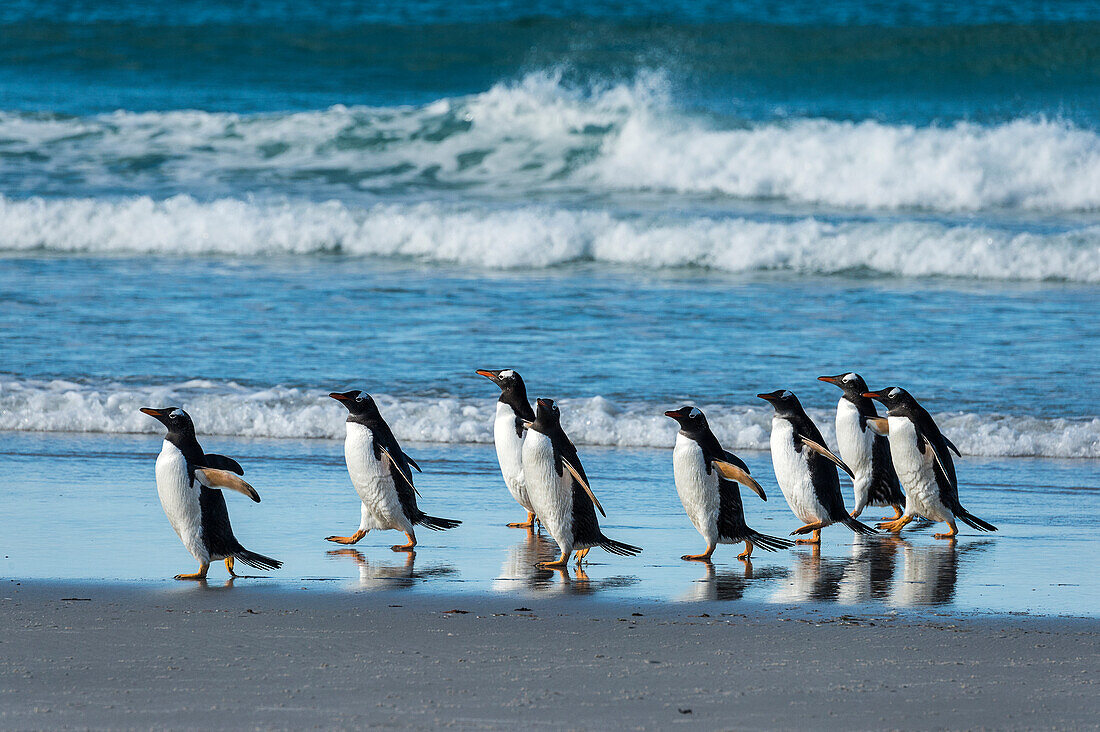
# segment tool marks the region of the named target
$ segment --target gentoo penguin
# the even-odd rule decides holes
[[[874,530],[850,516],[845,509],[837,470],[838,466],[851,476],[852,470],[826,447],[818,428],[806,414],[796,396],[788,390],[779,390],[769,393],[756,395],[772,404],[774,410],[770,443],[773,466],[778,483],[792,511],[805,525],[794,531],[793,536],[812,532],[812,539],[798,539],[797,543],[820,544],[820,529],[839,521],[856,533],[873,534]]]
[[[918,516],[934,521],[945,521],[951,529],[948,533],[934,534],[935,538],[953,539],[957,534],[956,518],[980,531],[997,531],[996,527],[970,514],[960,505],[956,473],[950,451],[961,456],[957,448],[941,432],[931,416],[907,391],[899,387],[891,387],[874,392],[865,392],[863,396],[882,402],[887,409],[887,417],[870,421],[876,431],[889,435],[892,461],[907,495],[904,514],[895,520],[879,524],[880,528],[896,533]]]
[[[718,543],[732,543],[745,542],[745,551],[738,555],[737,559],[748,560],[756,544],[769,551],[793,546],[789,540],[761,534],[747,527],[738,483],[745,485],[766,501],[766,494],[758,482],[750,476],[748,466],[735,455],[723,449],[711,430],[703,412],[694,406],[684,406],[677,410],[666,411],[665,415],[677,421],[680,426],[673,453],[674,478],[678,495],[688,516],[707,544],[705,553],[681,556],[683,560],[709,561]]]
[[[837,405],[836,424],[837,445],[842,459],[854,472],[853,484],[855,505],[850,515],[858,519],[865,506],[892,506],[895,511],[894,519],[900,518],[905,501],[891,458],[888,438],[878,434],[868,425],[868,420],[878,418],[875,402],[863,396],[868,390],[864,379],[858,374],[852,372],[836,376],[819,376],[818,380],[838,386],[844,392]]]
[[[537,563],[541,567],[564,567],[572,551],[577,550],[577,564],[582,561],[592,546],[599,546],[612,554],[631,556],[638,554],[641,548],[609,539],[601,532],[596,515],[596,508],[606,515],[592,491],[576,450],[560,426],[560,410],[550,399],[538,399],[536,403],[536,419],[528,425],[528,433],[523,442],[522,457],[523,471],[530,500],[538,518],[557,543],[561,556],[557,561]]]
[[[235,490],[258,502],[260,498],[255,489],[240,477],[244,471],[235,460],[221,455],[204,453],[197,440],[192,419],[183,409],[177,407],[155,408],[142,407],[140,411],[159,420],[168,429],[155,468],[157,490],[161,505],[173,528],[185,546],[200,564],[199,572],[175,575],[177,580],[205,580],[211,561],[223,560],[230,575],[235,577],[233,560],[238,559],[248,565],[261,570],[273,570],[282,566],[282,562],[244,549],[234,536],[221,487]]]
[[[494,421],[494,440],[499,464],[506,486],[513,497],[528,513],[525,521],[506,524],[513,528],[530,528],[534,526],[535,513],[528,497],[522,469],[522,444],[526,429],[525,424],[535,421],[535,414],[529,403],[524,383],[519,373],[512,369],[498,370],[479,369],[475,372],[493,381],[501,390]]]
[[[406,544],[391,546],[392,551],[413,551],[416,543],[413,527],[418,524],[434,530],[445,530],[461,525],[460,521],[429,516],[418,509],[411,467],[420,470],[419,466],[403,451],[370,395],[357,389],[341,393],[329,393],[330,397],[342,403],[350,411],[346,423],[345,458],[350,477],[362,502],[360,527],[351,537],[329,536],[326,540],[346,545],[355,544],[371,529],[385,530],[392,529],[404,532],[408,540]]]

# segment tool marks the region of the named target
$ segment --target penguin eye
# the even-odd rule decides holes
[[[177,409],[172,411],[169,415],[169,419],[178,419],[182,417],[183,413],[181,409]]]
[[[501,379],[511,379],[514,375],[514,370],[504,370],[499,375]]]
[[[361,402],[365,401],[364,395],[361,393],[356,396],[356,402]]]
[[[900,390],[896,386],[888,392],[887,396],[891,398],[897,398],[900,394]]]
[[[848,382],[854,381],[855,379],[855,374],[851,373],[848,374],[843,377],[843,381]]]
[[[793,393],[788,390],[784,390],[781,395],[781,398],[786,399],[793,397]]]
[[[694,407],[692,407],[688,415],[690,419],[695,419],[702,415],[700,410]]]

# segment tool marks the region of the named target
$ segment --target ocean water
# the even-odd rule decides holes
[[[676,430],[661,412],[689,401],[704,407],[725,445],[740,450],[766,450],[770,415],[756,392],[794,389],[830,440],[837,391],[814,377],[857,369],[873,387],[902,384],[926,404],[962,452],[962,487],[1004,531],[967,553],[1005,571],[1021,550],[1008,523],[1034,528],[1029,550],[1054,561],[1068,532],[1043,492],[1026,492],[1001,506],[995,496],[1056,466],[1059,487],[1095,511],[1100,454],[1100,4],[1092,2],[826,3],[401,2],[29,2],[14,0],[0,8],[0,428],[8,444],[0,477],[13,510],[0,518],[3,553],[37,529],[55,531],[13,465],[41,471],[79,447],[129,446],[151,461],[159,426],[137,407],[181,403],[211,439],[271,439],[264,461],[283,449],[310,460],[338,455],[343,413],[324,394],[352,387],[374,392],[399,438],[472,460],[484,480],[495,390],[474,369],[517,367],[535,395],[559,399],[573,441],[600,452],[607,474],[667,493],[666,478],[621,473],[665,460]],[[94,517],[96,488],[114,479],[87,473],[64,494]],[[131,515],[152,498],[149,487],[113,498]],[[121,563],[87,576],[141,578],[140,565]],[[149,483],[149,466],[120,458],[109,466]],[[153,511],[127,530],[164,534]],[[983,605],[1010,610],[1018,587]],[[33,564],[7,565],[10,576],[36,576]],[[510,519],[505,501],[485,523]],[[775,571],[798,572],[789,557]]]

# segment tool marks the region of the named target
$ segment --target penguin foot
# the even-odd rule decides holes
[[[754,544],[750,541],[746,540],[745,543],[745,551],[737,555],[737,559],[748,562],[752,554],[754,548]]]
[[[331,536],[326,537],[325,540],[340,544],[347,545],[355,544],[359,541],[366,535],[366,531],[362,530],[358,530],[351,537]]]
[[[401,545],[397,545],[391,546],[391,550],[397,552],[412,552],[415,550],[416,542],[415,536],[409,532],[404,533],[408,539],[408,543]]]
[[[173,578],[177,580],[194,580],[205,581],[209,567],[209,563],[205,563],[200,566],[199,571],[191,574],[178,574]]]
[[[577,551],[575,555],[575,564],[579,567],[586,558],[591,548],[587,548],[582,550]]]
[[[233,557],[226,557],[224,561],[227,570],[231,578],[235,578],[239,576],[234,573],[234,564],[235,562]]]
[[[507,527],[512,528],[533,528],[535,524],[535,514],[532,512],[528,512],[528,519],[524,522],[507,523]]]
[[[901,518],[903,514],[902,508],[898,506],[894,506],[895,515],[891,517],[884,517],[880,520],[884,522],[891,521],[895,521]]]
[[[853,518],[858,518],[862,512],[862,509],[857,509],[859,510],[854,510],[850,512],[849,513],[850,517]]]
[[[568,561],[571,553],[571,552],[562,552],[561,556],[557,560],[549,562],[539,562],[535,564],[535,568],[564,568],[568,565]]]
[[[947,521],[951,531],[944,533],[938,533],[933,535],[933,538],[954,541],[958,533],[957,527],[954,521]]]
[[[911,517],[903,516],[898,519],[877,524],[876,528],[894,533],[898,533],[909,523],[914,519]]]

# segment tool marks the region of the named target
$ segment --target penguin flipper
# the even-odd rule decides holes
[[[767,497],[761,485],[748,473],[747,469],[725,461],[716,459],[711,462],[722,477],[746,486],[758,495],[762,500],[767,501]]]
[[[204,455],[202,467],[214,468],[221,470],[226,470],[240,475],[244,475],[244,470],[237,461],[224,455],[208,453]]]
[[[423,472],[419,465],[409,456],[405,453],[405,458],[409,464],[419,472],[421,473]]]
[[[389,460],[395,470],[392,472],[397,472],[406,484],[413,489],[417,496],[423,497],[416,488],[412,481],[411,477],[400,465],[386,448],[379,445],[379,448],[384,456]],[[406,454],[405,459],[411,464],[416,465]],[[417,465],[417,471],[422,472],[419,468]]]
[[[957,456],[962,457],[960,451],[946,436],[941,434],[941,435],[948,448],[954,452]]]
[[[585,476],[579,471],[567,460],[563,456],[562,461],[563,465],[567,468],[577,482],[585,491],[596,507],[605,518],[607,514],[596,497],[585,479]]]
[[[810,449],[826,458],[834,463],[843,470],[853,479],[855,478],[854,473],[844,462],[827,448],[821,444],[804,436],[801,439],[804,445]]]
[[[889,432],[889,422],[887,417],[865,417],[863,420],[865,426],[869,428],[878,435],[883,436],[888,436]]]
[[[260,496],[254,488],[240,477],[228,471],[211,468],[205,468],[195,467],[194,472],[195,478],[205,487],[214,489],[225,488],[236,491],[251,498],[255,502],[260,502]]]

